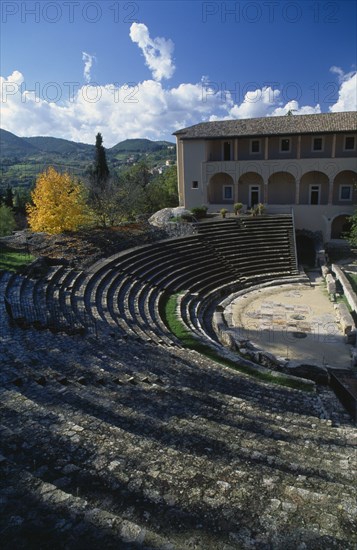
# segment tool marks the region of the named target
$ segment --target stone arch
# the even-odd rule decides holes
[[[331,239],[345,239],[344,234],[349,231],[350,227],[351,227],[351,223],[349,220],[350,215],[343,214],[339,214],[332,220],[331,227]]]
[[[329,190],[329,180],[328,176],[324,173],[320,171],[311,171],[306,173],[301,177],[300,184],[300,191],[299,204],[328,204]]]
[[[335,205],[347,205],[356,204],[357,200],[357,173],[352,170],[343,170],[336,175],[333,182],[333,194],[332,203]]]
[[[296,194],[296,181],[293,175],[290,172],[283,171],[274,173],[269,177],[268,184],[268,204],[285,204],[289,205],[291,204],[295,204]]]
[[[208,186],[208,201],[212,204],[234,204],[234,181],[231,175],[224,172],[220,172],[215,174],[210,178]],[[227,187],[231,188],[231,196],[228,196]]]
[[[256,204],[265,200],[264,193],[264,182],[262,176],[256,172],[249,171],[251,172],[246,172],[240,176],[238,183],[238,201],[241,202],[249,207],[253,207],[255,203]]]

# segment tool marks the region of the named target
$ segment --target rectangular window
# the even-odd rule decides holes
[[[231,200],[233,197],[233,186],[224,186],[223,189],[223,196],[224,200]]]
[[[344,146],[344,150],[347,151],[354,151],[355,149],[355,137],[353,136],[345,136]]]
[[[231,143],[229,142],[224,142],[223,147],[223,159],[224,161],[228,161],[231,160]]]
[[[321,137],[314,137],[313,140],[313,151],[317,152],[322,151],[323,151],[323,138]]]
[[[261,152],[261,143],[259,139],[252,139],[250,143],[250,152],[252,153],[256,153],[256,154]]]
[[[352,197],[352,186],[350,185],[341,185],[339,189],[339,200],[342,201],[351,201]]]
[[[197,189],[198,187],[198,181],[192,181],[192,189]]]
[[[280,151],[283,152],[290,152],[290,138],[281,138],[280,143]]]
[[[318,205],[320,201],[320,186],[318,185],[311,185],[310,188],[310,204],[313,205]]]

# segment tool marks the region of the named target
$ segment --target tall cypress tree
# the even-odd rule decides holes
[[[100,188],[104,189],[107,181],[109,177],[109,169],[107,163],[105,149],[103,145],[103,139],[101,133],[98,133],[96,137],[96,141],[95,148],[96,146],[95,160],[95,164],[93,172],[95,179],[96,183]]]
[[[88,203],[95,215],[100,226],[113,225],[113,221],[115,216],[116,200],[115,190],[113,186],[113,179],[110,174],[106,158],[106,154],[101,133],[96,134],[95,155],[95,160],[90,170],[89,177],[87,181],[88,189]]]
[[[4,199],[4,203],[7,207],[12,208],[13,208],[14,205],[13,202],[14,197],[12,189],[9,185],[6,190],[5,198]]]

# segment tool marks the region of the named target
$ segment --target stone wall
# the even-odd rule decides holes
[[[332,264],[331,269],[335,275],[336,279],[340,282],[349,305],[354,312],[357,313],[357,297],[353,290],[352,286],[341,268],[335,264]]]

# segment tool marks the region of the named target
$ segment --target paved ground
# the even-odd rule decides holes
[[[238,299],[232,304],[233,324],[239,329],[241,333],[259,347],[280,357],[288,358],[292,361],[300,361],[339,368],[348,368],[351,364],[351,352],[352,346],[346,344],[340,327],[337,323],[334,305],[330,301],[324,289],[321,279],[313,280],[313,287],[302,285],[289,286],[283,290],[270,288],[256,291]]]

